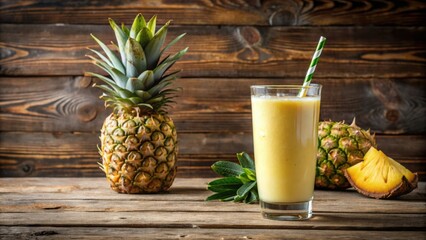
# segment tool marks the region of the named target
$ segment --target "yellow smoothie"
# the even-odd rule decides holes
[[[263,202],[274,203],[303,202],[311,200],[313,196],[316,164],[317,142],[317,128],[319,119],[320,103],[320,97],[306,97],[300,98],[296,96],[285,96],[281,97],[269,96],[252,96],[253,135],[254,141],[254,149],[256,170],[258,189],[260,198]]]

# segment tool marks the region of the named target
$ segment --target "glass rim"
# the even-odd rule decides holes
[[[321,84],[313,83],[312,83],[308,86],[303,86],[301,83],[300,85],[294,84],[284,85],[286,84],[280,85],[273,84],[271,85],[251,85],[250,88],[255,89],[267,88],[268,89],[299,89],[303,88],[306,89],[317,88],[321,88],[322,86]]]

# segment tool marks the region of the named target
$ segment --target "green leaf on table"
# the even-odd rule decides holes
[[[256,174],[254,170],[247,168],[243,168],[244,171],[248,179],[252,181],[256,181]]]
[[[207,197],[206,201],[219,200],[225,201],[229,201],[232,200],[235,195],[235,191],[233,190],[227,190],[229,191],[220,192],[212,195],[208,197]],[[230,198],[232,199],[229,199]],[[230,200],[227,200],[228,199]]]
[[[235,195],[233,199],[234,202],[240,202],[245,201],[243,200],[247,197],[244,195],[245,196]]]
[[[256,200],[256,202],[259,198],[258,190],[257,187],[257,183],[256,186],[251,189],[251,191],[250,191],[253,196]]]
[[[226,178],[217,179],[212,181],[208,183],[208,187],[207,185],[208,190],[215,192],[222,192],[230,190],[237,189],[243,184],[241,180],[236,177],[224,177]]]
[[[223,177],[212,181],[208,183],[207,188],[209,190],[216,193],[210,196],[205,200],[209,201],[214,200],[253,203],[258,202],[259,198],[257,188],[256,175],[253,161],[248,154],[243,152],[236,155],[241,165],[233,162],[225,161],[218,161],[211,166],[212,170]]]
[[[243,173],[238,176],[238,177],[243,183],[244,184],[252,181],[248,176],[246,172],[243,172]]]
[[[252,188],[256,186],[256,181],[252,182],[248,182],[243,185],[237,190],[237,194],[240,196],[244,196],[248,194],[251,190]]]
[[[218,161],[211,166],[212,170],[218,174],[225,177],[234,177],[238,176],[244,172],[243,168],[239,165],[235,163],[227,161]]]
[[[246,198],[245,197],[244,203],[250,204],[258,201],[258,195],[253,194],[253,193],[251,190],[250,192]]]
[[[253,160],[247,153],[243,152],[239,153],[237,153],[237,159],[239,160],[240,164],[243,168],[248,168],[252,170],[255,170],[255,165]]]

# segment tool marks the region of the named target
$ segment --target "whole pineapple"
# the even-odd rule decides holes
[[[317,166],[315,188],[338,189],[345,189],[351,186],[350,185],[345,176],[343,170],[362,161],[365,154],[372,146],[376,148],[376,143],[373,135],[357,126],[356,127],[355,118],[352,124],[348,125],[343,122],[336,122],[328,121],[320,122],[318,129],[319,144],[317,155]]]
[[[162,54],[171,46],[181,39],[185,34],[180,35],[163,48],[170,20],[156,32],[156,15],[147,22],[140,13],[134,20],[130,30],[124,24],[120,27],[110,18],[109,23],[114,31],[120,56],[116,55],[111,49],[93,35],[92,36],[102,49],[104,54],[92,49],[89,49],[99,57],[89,56],[99,68],[106,72],[110,76],[106,77],[95,73],[88,73],[106,83],[104,85],[94,85],[104,91],[102,97],[107,107],[113,108],[113,112],[106,118],[101,130],[101,147],[99,151],[102,158],[101,168],[104,172],[113,190],[122,193],[150,193],[168,190],[173,183],[176,173],[176,163],[178,150],[176,129],[172,119],[168,116],[165,109],[171,102],[177,90],[169,87],[177,77],[179,70],[166,75],[167,70],[187,52],[186,48],[173,55],[160,59]]]

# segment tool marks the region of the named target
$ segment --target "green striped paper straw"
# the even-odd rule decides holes
[[[312,79],[313,75],[314,72],[320,56],[326,41],[326,38],[322,36],[321,36],[318,43],[316,50],[312,58],[309,69],[308,70],[304,80],[303,86],[298,95],[298,97],[302,97],[306,96],[306,91],[308,90],[304,87],[310,86],[309,85]]]

